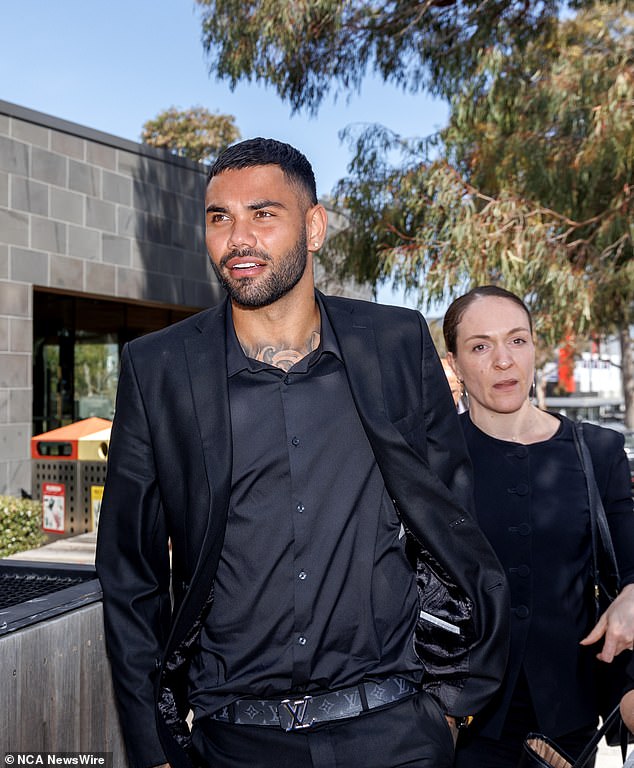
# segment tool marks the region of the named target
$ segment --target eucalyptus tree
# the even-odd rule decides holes
[[[240,138],[240,132],[235,124],[233,116],[213,113],[202,107],[193,107],[184,111],[173,107],[160,112],[156,117],[145,122],[142,129],[141,140],[148,145],[165,148],[174,154],[199,162],[209,163],[216,157],[219,151]]]

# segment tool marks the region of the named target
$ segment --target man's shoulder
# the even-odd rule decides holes
[[[140,336],[129,342],[129,348],[138,354],[148,351],[152,351],[158,348],[163,349],[182,343],[183,339],[196,335],[203,331],[207,325],[224,312],[224,303],[201,311],[182,320],[178,321],[163,328]]]
[[[400,306],[388,305],[366,300],[332,295],[326,295],[322,297],[325,304],[328,309],[336,309],[343,310],[353,313],[364,313],[374,318],[394,320],[402,319],[411,321],[415,320],[418,322],[421,316],[417,310]]]

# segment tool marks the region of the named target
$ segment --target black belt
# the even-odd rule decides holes
[[[322,694],[273,700],[240,699],[209,716],[213,719],[228,723],[237,724],[279,727],[286,731],[308,728],[313,724],[357,716],[362,712],[389,705],[419,692],[419,687],[409,681],[399,677],[392,677],[378,682],[364,682],[359,685]]]

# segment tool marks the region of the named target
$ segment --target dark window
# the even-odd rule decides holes
[[[33,358],[33,434],[37,435],[90,416],[112,419],[121,350],[125,342],[149,332],[160,329],[199,311],[194,308],[148,305],[34,289],[33,303],[34,333]]]

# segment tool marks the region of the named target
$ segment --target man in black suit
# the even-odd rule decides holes
[[[418,312],[322,295],[314,290],[312,258],[326,237],[327,215],[317,200],[313,170],[301,152],[274,140],[254,139],[229,147],[211,168],[205,197],[206,241],[213,267],[229,296],[223,304],[157,333],[133,341],[124,349],[98,539],[97,566],[103,589],[107,640],[122,727],[132,768],[157,765],[276,768],[280,765],[450,768],[457,728],[483,707],[500,681],[506,660],[508,609],[505,584],[497,559],[471,517],[471,471],[449,388],[424,320]],[[193,711],[191,734],[185,717]]]

